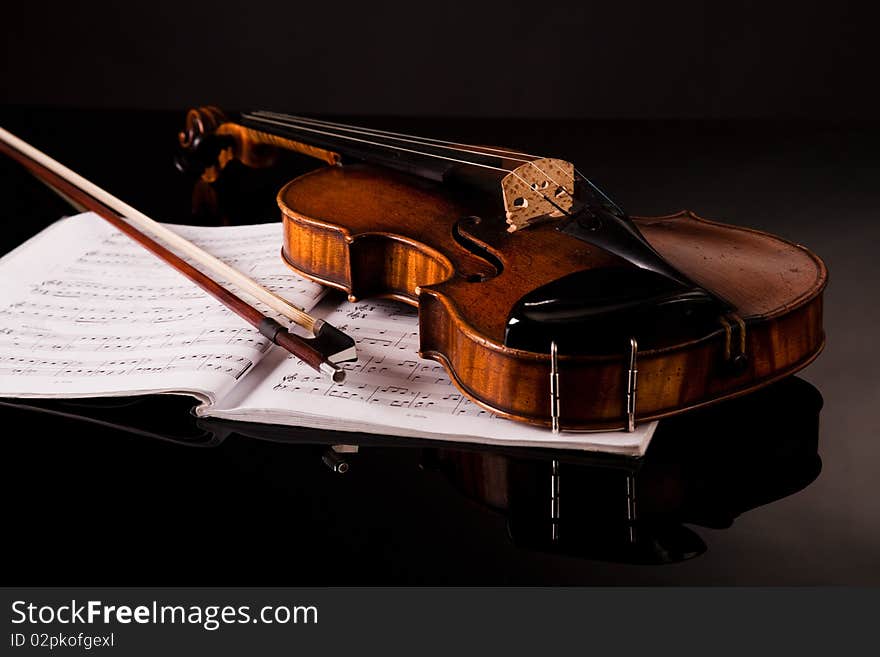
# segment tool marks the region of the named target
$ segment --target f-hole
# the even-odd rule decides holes
[[[452,232],[453,237],[458,244],[475,256],[485,261],[493,267],[494,273],[490,275],[486,275],[481,273],[466,274],[465,279],[469,282],[475,283],[484,281],[499,275],[504,269],[502,261],[481,244],[473,240],[474,239],[462,231],[462,226],[481,224],[481,218],[476,216],[469,216],[461,219],[454,224]]]

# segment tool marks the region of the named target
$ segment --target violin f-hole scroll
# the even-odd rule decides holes
[[[486,262],[488,266],[468,271],[459,271],[460,275],[470,282],[482,282],[500,275],[504,268],[501,258],[494,254],[487,244],[476,239],[472,233],[467,231],[467,228],[472,228],[481,224],[483,218],[476,216],[467,216],[456,222],[453,227],[452,234],[455,241],[461,246],[479,259]]]

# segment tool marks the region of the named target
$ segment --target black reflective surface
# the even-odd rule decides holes
[[[810,246],[826,259],[832,278],[826,297],[827,351],[801,375],[751,397],[663,424],[642,462],[570,454],[465,449],[365,436],[346,436],[361,445],[358,454],[340,456],[352,467],[344,476],[332,471],[328,445],[342,441],[339,434],[193,421],[186,398],[133,400],[0,406],[7,581],[19,584],[309,584],[360,583],[736,584],[880,583],[880,529],[877,354],[878,208],[877,161],[880,134],[874,125],[773,124],[457,122],[453,121],[373,121],[378,125],[483,143],[499,143],[569,158],[636,215],[667,214],[686,207],[706,217],[759,227]],[[181,222],[211,221],[191,217],[191,186],[173,168],[174,139],[183,115],[6,110],[0,111],[2,124],[158,219]],[[0,163],[4,253],[67,211],[63,203],[6,160]],[[233,169],[221,188],[217,206],[228,221],[275,219],[274,192],[284,173],[264,172],[259,177]],[[559,490],[558,521],[551,516],[551,490]]]

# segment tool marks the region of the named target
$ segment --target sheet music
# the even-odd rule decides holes
[[[93,213],[63,219],[0,260],[0,396],[86,396],[181,391],[197,393],[204,399],[214,399],[224,394],[265,356],[271,344],[258,332],[181,275]],[[277,256],[281,225],[277,224],[215,228],[175,226],[171,228],[300,306],[311,309],[324,293],[322,287],[292,275]]]
[[[359,362],[345,364],[347,375],[344,385],[332,384],[293,358],[276,350],[257,366],[253,373],[214,406],[203,410],[203,414],[215,417],[353,431],[510,445],[527,445],[611,451],[636,455],[643,453],[657,423],[642,424],[635,432],[564,433],[555,436],[548,430],[500,418],[467,399],[452,383],[439,363],[418,358],[418,324],[416,311],[402,304],[381,300],[333,305],[324,302],[314,311],[353,336],[357,343]]]
[[[347,364],[346,383],[336,386],[266,339],[188,280],[95,215],[88,213],[61,220],[0,260],[0,397],[71,397],[183,392],[203,400],[196,412],[206,416],[299,426],[500,444],[587,449],[642,454],[657,423],[641,425],[635,433],[552,434],[547,430],[501,419],[468,400],[454,387],[440,364],[418,358],[418,325],[415,310],[394,302],[340,303],[329,298],[314,311],[357,339],[359,362]],[[277,224],[214,228],[171,226],[175,230],[308,311],[322,298],[325,290],[290,273],[278,255],[281,225]]]

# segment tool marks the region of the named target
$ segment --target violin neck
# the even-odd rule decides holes
[[[480,186],[495,185],[512,169],[501,152],[487,152],[477,147],[413,136],[276,113],[256,111],[242,113],[240,123],[247,128],[279,136],[300,143],[338,153],[345,159],[360,161],[392,169],[434,181],[462,183]]]

